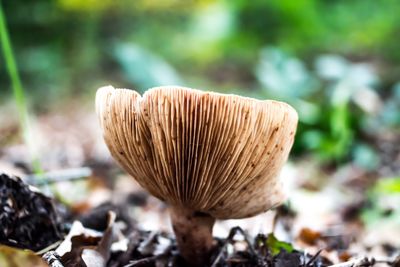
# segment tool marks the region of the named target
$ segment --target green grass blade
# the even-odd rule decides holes
[[[2,4],[0,1],[0,41],[2,45],[3,53],[5,61],[5,65],[9,76],[11,81],[13,92],[14,97],[17,107],[19,118],[24,140],[27,145],[29,150],[33,168],[34,172],[41,172],[40,164],[37,156],[34,149],[32,137],[31,132],[29,125],[29,119],[27,106],[23,88],[20,77],[19,78],[18,70],[14,56],[11,43],[8,32],[6,22],[5,16],[3,10]]]

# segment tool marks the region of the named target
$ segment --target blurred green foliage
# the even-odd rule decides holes
[[[236,93],[261,98],[281,99],[292,104],[301,115],[295,150],[296,154],[311,153],[325,162],[353,159],[356,164],[368,169],[377,164],[376,147],[367,140],[386,131],[399,132],[400,118],[400,52],[398,48],[400,43],[400,6],[397,0],[366,0],[344,1],[310,0],[306,1],[278,0],[231,1],[197,0],[184,1],[174,0],[122,0],[118,1],[104,0],[81,1],[77,0],[15,0],[3,2],[20,71],[31,103],[38,113],[56,107],[60,100],[71,101],[81,97],[92,99],[96,88],[108,84],[142,91],[154,85],[179,84],[202,89]],[[2,96],[7,95],[9,82],[7,75],[1,71]]]
[[[368,193],[368,197],[369,205],[363,209],[361,216],[363,220],[367,225],[374,226],[378,223],[387,221],[388,222],[394,222],[398,225],[400,222],[400,207],[395,203],[399,203],[400,199],[400,177],[393,177],[389,178],[383,178],[377,181],[374,186],[370,189]]]

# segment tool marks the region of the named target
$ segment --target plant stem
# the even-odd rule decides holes
[[[32,166],[35,173],[40,173],[41,171],[40,164],[34,148],[31,132],[29,125],[29,119],[26,101],[21,81],[19,76],[17,67],[12,48],[7,28],[5,16],[3,10],[2,4],[0,0],[0,41],[2,45],[6,68],[12,84],[14,98],[16,103],[19,116],[19,119],[23,135],[24,140],[29,149],[30,155],[32,162]]]

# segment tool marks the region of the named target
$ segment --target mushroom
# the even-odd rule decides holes
[[[285,162],[292,146],[297,125],[298,115],[292,107],[285,103],[269,100],[258,100],[246,97],[202,91],[183,87],[168,86],[149,89],[142,96],[133,90],[123,89],[115,89],[111,86],[99,88],[96,97],[96,108],[105,141],[113,157],[139,184],[153,195],[169,204],[172,224],[176,237],[178,247],[184,259],[192,266],[203,266],[207,261],[213,246],[212,229],[215,219],[225,219],[246,218],[268,210],[282,203],[285,199],[278,177],[278,173]]]

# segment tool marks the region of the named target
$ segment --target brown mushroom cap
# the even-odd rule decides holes
[[[96,96],[96,107],[105,140],[112,155],[127,172],[137,180],[139,184],[155,196],[173,205],[187,208],[209,214],[214,218],[223,219],[248,217],[267,210],[281,203],[285,198],[277,175],[287,158],[293,143],[298,117],[296,111],[286,103],[268,100],[263,101],[245,97],[208,92],[182,87],[158,87],[150,89],[141,96],[136,92],[126,89],[118,89],[108,86],[99,89]]]

